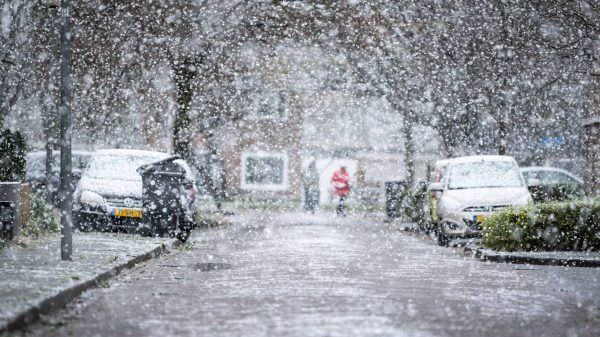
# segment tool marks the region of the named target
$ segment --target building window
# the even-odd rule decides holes
[[[288,93],[272,87],[267,84],[259,77],[255,75],[245,75],[236,79],[237,92],[239,99],[237,102],[239,110],[244,112],[244,118],[250,120],[269,120],[284,121],[288,120],[290,102],[290,98]]]
[[[287,189],[288,181],[288,162],[286,154],[279,153],[257,152],[248,153],[242,153],[242,162],[241,168],[242,172],[241,183],[241,188],[248,190],[259,190],[282,191]]]
[[[278,120],[285,121],[288,117],[288,99],[285,93],[276,91],[272,92],[261,92],[254,93],[249,97],[253,97],[247,108],[248,112],[245,119],[254,120]]]

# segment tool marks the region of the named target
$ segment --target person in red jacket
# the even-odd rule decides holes
[[[350,191],[349,178],[350,180],[349,174],[344,166],[341,166],[339,170],[335,171],[331,179],[332,184],[334,188],[336,194],[339,198],[339,202],[335,214],[345,216],[345,198],[349,195]]]

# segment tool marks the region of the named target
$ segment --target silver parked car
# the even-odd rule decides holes
[[[453,158],[443,163],[440,177],[430,184],[428,189],[436,195],[434,199],[438,241],[438,245],[448,245],[450,239],[459,238],[481,237],[481,221],[494,212],[506,207],[526,205],[532,202],[532,198],[525,184],[517,163],[511,156],[470,156],[466,157]]]
[[[120,229],[131,230],[137,230],[141,222],[142,216],[142,178],[136,170],[143,165],[164,159],[169,155],[165,153],[141,150],[119,149],[95,151],[87,168],[84,172],[74,192],[73,211],[74,224],[80,229],[85,230],[95,229],[100,230]],[[194,183],[190,185],[188,193],[188,200],[190,205],[194,205],[196,188]],[[187,175],[192,179],[191,171],[185,162],[181,161],[180,165],[184,166]]]

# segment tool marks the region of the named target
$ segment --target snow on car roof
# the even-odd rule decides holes
[[[103,149],[101,150],[97,150],[94,154],[94,156],[132,156],[155,157],[159,160],[168,156],[168,154],[164,152],[153,151],[134,149]]]
[[[474,156],[468,156],[462,157],[452,158],[449,160],[449,164],[464,163],[476,162],[481,161],[496,161],[515,162],[515,160],[512,156],[490,155],[478,155]]]

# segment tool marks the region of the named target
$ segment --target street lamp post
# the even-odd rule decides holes
[[[71,148],[71,136],[72,132],[71,119],[72,83],[70,64],[70,39],[71,37],[69,24],[70,22],[70,0],[61,0],[61,4],[60,8],[61,18],[60,51],[61,51],[60,62],[60,133],[61,139],[60,146],[61,150],[60,161],[60,185],[59,192],[61,223],[61,260],[71,260],[72,250],[72,171]]]
[[[49,41],[50,49],[49,68],[46,109],[45,124],[46,141],[45,148],[46,153],[45,170],[46,202],[52,203],[53,194],[52,196],[53,184],[52,178],[53,166],[53,156],[52,152],[53,148],[55,132],[55,123],[56,119],[54,111],[55,105],[55,100],[54,96],[55,90],[55,58],[58,41],[55,41],[56,31],[56,11],[60,4],[60,0],[47,0],[46,3],[49,9],[51,23],[50,28]]]

